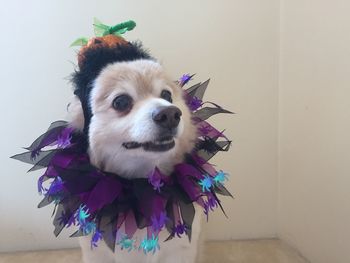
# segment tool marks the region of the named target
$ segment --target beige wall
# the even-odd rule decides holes
[[[18,152],[22,146],[27,146],[51,121],[65,117],[65,108],[71,94],[70,85],[65,78],[75,69],[71,62],[76,62],[75,53],[68,45],[78,36],[92,36],[91,19],[95,16],[109,24],[127,19],[135,19],[138,25],[134,31],[127,35],[128,39],[141,39],[162,62],[175,79],[185,72],[198,73],[197,81],[212,77],[212,82],[207,98],[235,111],[237,115],[217,118],[213,120],[219,127],[226,128],[228,134],[234,141],[231,153],[218,158],[214,161],[231,174],[229,188],[236,196],[235,200],[223,200],[229,219],[225,219],[219,211],[211,217],[210,222],[205,228],[210,239],[226,239],[271,237],[276,235],[277,195],[277,161],[278,29],[278,0],[269,0],[175,1],[153,0],[144,1],[116,0],[101,1],[93,0],[70,1],[66,0],[47,1],[34,0],[28,1],[13,0],[1,2],[0,14],[1,34],[0,48],[1,112],[0,158],[1,162],[0,221],[0,251],[76,246],[76,239],[54,238],[50,221],[51,208],[39,210],[35,208],[40,198],[36,192],[36,179],[40,173],[25,175],[28,166],[9,159],[8,156]]]
[[[350,84],[350,2],[338,0],[283,0],[281,14],[281,64],[279,104],[280,108],[279,122],[280,140],[279,215],[279,235],[299,249],[312,263],[331,263],[350,262],[350,177],[349,173],[350,165],[349,151],[350,147]]]

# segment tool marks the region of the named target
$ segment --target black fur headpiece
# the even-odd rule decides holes
[[[87,135],[92,114],[90,104],[89,106],[90,94],[95,80],[101,72],[107,65],[117,62],[132,61],[140,59],[153,59],[147,51],[143,48],[141,43],[137,42],[129,42],[125,45],[117,45],[114,47],[108,47],[104,46],[87,49],[84,53],[84,59],[83,63],[79,64],[79,69],[72,74],[72,81],[74,85],[74,93],[80,100],[82,105],[84,116],[84,133]]]

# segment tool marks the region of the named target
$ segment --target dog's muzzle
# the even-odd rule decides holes
[[[159,139],[142,143],[133,141],[129,142],[123,143],[123,146],[127,149],[135,149],[142,148],[146,151],[153,151],[158,152],[167,151],[171,149],[175,146],[174,136],[176,135],[178,125],[181,119],[182,111],[181,113],[180,109],[174,106],[161,106],[156,109],[152,114],[152,119],[157,126],[159,131]]]

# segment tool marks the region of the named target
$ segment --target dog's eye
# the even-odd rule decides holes
[[[124,112],[130,110],[132,106],[132,98],[128,95],[124,94],[117,97],[113,100],[113,105],[112,103],[113,108],[117,110],[117,111]]]
[[[161,94],[161,98],[170,102],[171,104],[172,102],[172,96],[170,91],[166,90],[162,90]]]

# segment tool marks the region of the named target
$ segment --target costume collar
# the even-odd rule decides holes
[[[213,103],[201,101],[210,80],[197,84],[184,91],[188,106],[193,113],[193,120],[197,127],[199,133],[195,149],[185,157],[185,161],[176,165],[173,172],[170,176],[163,175],[157,167],[149,174],[148,178],[128,179],[123,178],[118,175],[105,172],[100,170],[91,164],[86,149],[86,135],[74,131],[65,120],[52,123],[47,131],[38,138],[28,147],[26,152],[13,156],[12,158],[34,165],[29,171],[45,168],[45,173],[38,179],[38,192],[44,196],[38,207],[54,204],[54,233],[57,237],[64,228],[76,228],[71,237],[91,235],[91,248],[96,247],[99,241],[103,239],[110,248],[114,251],[116,244],[122,249],[131,250],[136,249],[141,250],[145,253],[154,252],[159,248],[158,234],[162,231],[169,231],[169,236],[166,241],[186,235],[191,239],[192,222],[195,214],[194,204],[200,205],[208,218],[209,212],[219,207],[224,211],[217,195],[232,196],[223,185],[228,178],[226,173],[216,170],[208,161],[220,151],[228,151],[231,143],[224,134],[216,129],[206,121],[212,115],[222,113],[232,113]],[[136,230],[147,228],[147,234],[143,240],[138,241],[133,237]],[[184,75],[178,83],[182,87],[194,76]]]

